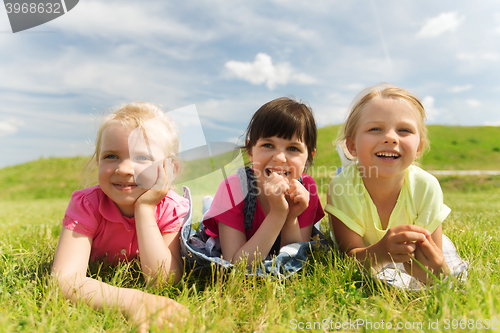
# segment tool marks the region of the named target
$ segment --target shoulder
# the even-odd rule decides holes
[[[169,190],[167,194],[157,206],[159,213],[166,212],[170,215],[175,211],[175,216],[184,215],[188,212],[190,203],[188,199],[178,194],[174,190]]]
[[[244,193],[238,175],[235,174],[228,177],[221,182],[210,207],[205,215],[205,219],[214,218],[222,219],[227,216],[232,216],[227,219],[231,219],[242,214],[244,205],[244,201],[247,190],[246,188]]]
[[[416,166],[413,165],[408,168],[405,181],[408,195],[410,200],[414,202],[417,210],[423,205],[433,201],[436,204],[443,202],[443,193],[438,180],[434,176],[427,172]]]
[[[357,163],[356,164],[352,164],[343,169],[338,175],[334,176],[330,182],[330,187],[337,185],[353,185],[358,181],[361,179],[360,176],[360,171],[359,171]]]
[[[100,203],[103,199],[105,195],[99,185],[96,185],[91,187],[80,190],[74,191],[72,194],[70,204],[68,210],[70,207],[77,208],[81,209],[83,205],[84,206],[91,207],[98,211]]]
[[[407,177],[408,181],[411,186],[416,189],[429,188],[434,189],[438,188],[440,191],[440,186],[439,182],[436,177],[417,166],[412,165],[408,168]]]
[[[101,204],[106,196],[105,195],[98,185],[73,192],[70,202],[66,210],[63,220],[63,225],[67,228],[75,231],[92,238],[97,230],[98,225],[102,218],[100,211]]]
[[[240,179],[237,173],[232,175],[231,175],[224,179],[220,184],[222,186],[227,186],[229,183],[229,187],[230,186],[236,185],[241,187],[241,184]]]
[[[186,198],[180,195],[172,190],[169,190],[169,191],[165,197],[164,200],[170,202],[175,205],[185,206],[189,206],[189,200]]]
[[[220,184],[216,193],[214,197],[214,202],[225,201],[229,200],[232,201],[241,202],[244,198],[246,194],[247,188],[243,189],[238,174],[234,174],[229,176],[223,180]]]
[[[317,185],[314,179],[310,176],[306,174],[302,174],[302,180],[304,187],[308,188],[309,187],[316,187]]]
[[[188,199],[181,196],[172,190],[170,190],[167,194],[162,200],[156,207],[156,217],[158,226],[162,234],[178,232],[182,226],[183,218],[189,213],[190,207],[190,203]]]

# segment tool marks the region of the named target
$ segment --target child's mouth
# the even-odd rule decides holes
[[[281,171],[274,170],[270,169],[265,169],[266,175],[269,176],[274,172],[275,173],[279,175],[287,177],[290,172],[281,170]]]
[[[398,159],[401,155],[397,153],[391,152],[380,152],[375,154],[377,155],[375,156],[385,159]]]
[[[120,189],[126,190],[128,189],[132,189],[136,187],[138,185],[134,184],[112,184],[116,187]]]

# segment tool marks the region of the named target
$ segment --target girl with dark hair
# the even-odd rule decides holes
[[[204,225],[206,234],[219,241],[223,259],[232,263],[244,260],[248,265],[261,261],[284,246],[293,243],[310,241],[314,223],[322,219],[324,213],[318,197],[316,182],[306,174],[308,168],[312,163],[316,148],[317,130],[313,114],[310,108],[304,104],[288,98],[278,98],[263,105],[253,116],[247,129],[244,149],[248,155],[252,168],[246,168],[246,177],[236,174],[225,179],[220,185],[209,210],[205,215]],[[248,179],[247,186],[242,186],[241,179]],[[253,216],[250,220],[245,218],[247,215]]]

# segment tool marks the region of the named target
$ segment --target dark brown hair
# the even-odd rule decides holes
[[[316,148],[317,134],[316,124],[312,110],[305,104],[286,97],[282,97],[273,100],[265,104],[258,109],[253,116],[247,128],[244,148],[249,153],[260,138],[267,138],[275,136],[289,140],[295,135],[306,145],[308,152],[307,162],[310,167],[313,161],[313,154]]]

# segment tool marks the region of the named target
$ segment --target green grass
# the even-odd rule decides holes
[[[335,323],[363,320],[376,325],[391,323],[394,328],[379,331],[392,332],[398,322],[414,327],[398,330],[402,332],[426,331],[437,332],[452,332],[486,331],[482,329],[469,329],[473,322],[475,327],[487,319],[500,321],[500,282],[498,276],[500,269],[500,176],[468,177],[440,177],[446,204],[453,210],[442,227],[456,245],[460,254],[470,263],[469,278],[465,284],[456,284],[450,289],[447,284],[422,293],[408,293],[382,287],[363,275],[355,262],[330,255],[318,254],[311,258],[304,270],[285,281],[276,281],[245,276],[236,270],[211,278],[185,279],[181,285],[156,288],[146,285],[140,274],[137,262],[115,267],[91,265],[88,274],[114,285],[139,289],[162,295],[167,295],[188,307],[195,318],[176,331],[195,332],[211,331],[222,332],[244,331],[287,332],[302,323],[334,323],[326,329],[317,326],[312,331],[343,331],[335,328]],[[70,304],[48,278],[61,226],[61,221],[72,191],[80,187],[80,170],[84,163],[84,158],[57,159],[50,158],[0,170],[0,319],[0,332],[134,332],[136,328],[115,311],[96,312],[83,304]],[[476,133],[471,128],[443,129],[429,126],[430,133],[441,137],[431,136],[434,150],[453,153],[445,143],[462,147],[463,153],[473,157],[481,146],[484,159],[473,163],[456,156],[450,159],[454,169],[498,169],[498,165],[490,164],[497,156],[494,139],[487,141],[488,137],[499,138],[498,132],[486,127]],[[185,182],[193,191],[195,220],[200,218],[201,199],[204,195],[214,193],[223,175],[220,173]],[[321,129],[316,166],[336,165],[335,159],[327,154],[334,149],[327,143],[337,135],[326,136],[332,129]],[[436,169],[446,169],[446,164],[430,154],[423,167],[434,165]],[[314,174],[319,185],[328,183],[330,174]],[[186,167],[186,172],[199,172],[194,164]],[[368,328],[360,326],[353,331],[373,331]],[[429,329],[430,322],[437,325],[437,329]],[[479,143],[473,144],[468,138],[475,138]],[[323,205],[326,197],[323,193],[321,197]],[[422,330],[418,329],[417,323],[422,323]]]
[[[339,322],[362,320],[380,323],[422,323],[429,326],[429,321],[439,323],[439,332],[459,331],[466,332],[470,329],[445,330],[445,320],[462,319],[473,320],[500,319],[500,286],[497,273],[500,269],[500,243],[499,239],[500,193],[498,187],[500,176],[480,183],[473,179],[451,178],[444,181],[445,201],[453,210],[444,225],[444,232],[453,240],[462,256],[470,262],[469,281],[450,289],[444,286],[422,293],[408,293],[383,288],[361,274],[355,262],[328,255],[317,255],[310,260],[305,270],[286,281],[275,281],[245,276],[235,270],[212,279],[189,279],[179,286],[156,289],[146,286],[139,273],[139,266],[135,262],[114,268],[91,266],[89,275],[95,275],[100,269],[100,278],[115,285],[146,290],[157,294],[170,296],[189,308],[196,317],[179,330],[189,332],[212,331],[222,332],[287,331],[300,323],[328,321]],[[72,305],[61,296],[57,288],[51,284],[48,275],[55,250],[60,226],[59,221],[65,210],[67,199],[40,199],[42,200],[0,201],[0,252],[2,259],[0,266],[0,331],[5,332],[122,332],[133,332],[134,328],[119,314],[110,310],[103,313],[94,311],[82,304]],[[402,329],[403,333],[416,330]]]

